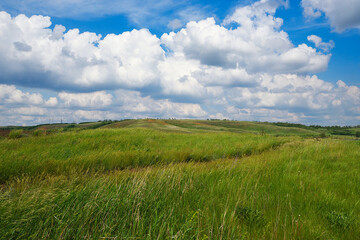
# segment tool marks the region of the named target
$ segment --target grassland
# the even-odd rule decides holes
[[[148,119],[111,122],[94,127],[95,122],[81,128],[77,125],[67,129],[62,126],[51,126],[51,134],[32,135],[31,131],[36,131],[39,127],[27,130],[26,136],[14,139],[0,138],[0,239],[360,239],[360,143],[353,136],[318,138],[319,134],[327,129],[308,129],[264,123],[224,121],[170,120],[156,120]]]

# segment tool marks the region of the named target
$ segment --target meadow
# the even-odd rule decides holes
[[[141,120],[111,121],[96,123],[40,125],[29,128],[9,128],[14,133],[0,138],[0,239],[360,239],[360,142],[354,137],[358,128],[336,129],[317,127],[285,126],[267,123],[208,120],[165,120],[145,119]],[[334,135],[341,131],[349,134]]]

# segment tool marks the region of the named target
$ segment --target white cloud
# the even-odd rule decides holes
[[[153,84],[156,82],[157,76],[157,65],[164,57],[164,53],[160,45],[160,41],[156,36],[151,34],[148,30],[143,29],[141,30],[134,30],[130,32],[126,32],[120,35],[107,35],[103,40],[99,41],[99,45],[98,52],[100,60],[106,62],[102,66],[96,66],[96,70],[99,67],[99,72],[102,76],[104,69],[108,74],[107,81],[113,81],[121,86],[138,88]],[[84,81],[90,84],[88,78],[84,78]],[[93,76],[93,72],[90,72],[89,76]]]
[[[283,22],[268,14],[268,12],[262,12],[253,19],[254,16],[259,10],[252,12],[247,15],[240,9],[235,12],[233,16],[227,19],[224,23],[229,23],[235,21],[241,25],[235,29],[230,30],[222,26],[217,25],[214,19],[210,18],[197,22],[190,22],[180,32],[165,34],[161,37],[161,41],[176,55],[184,56],[190,59],[199,60],[203,65],[216,66],[226,68],[234,68],[238,67],[246,69],[247,72],[298,73],[317,72],[326,70],[331,55],[325,55],[304,44],[294,47],[285,32],[278,30]],[[240,20],[238,14],[242,17]]]
[[[332,101],[332,105],[335,106],[340,106],[342,104],[341,100],[336,99]]]
[[[159,100],[152,99],[151,97],[142,97],[139,92],[134,91],[118,90],[116,93],[116,98],[120,106],[118,111],[123,112],[129,116],[136,117],[160,117],[169,118],[173,117],[184,118],[199,118],[207,116],[207,112],[205,112],[199,104],[185,103],[176,103],[172,102],[167,99]]]
[[[308,17],[315,18],[320,17],[324,13],[329,20],[331,25],[336,32],[342,32],[347,29],[355,28],[360,29],[360,14],[359,16],[360,8],[360,1],[356,0],[306,0],[302,0],[301,4],[304,10],[304,15]]]
[[[264,108],[255,108],[257,109],[249,108],[240,108],[233,106],[229,106],[226,110],[226,114],[232,119],[241,119],[247,121],[265,121],[276,122],[280,121],[293,122],[303,122],[307,120],[305,115],[301,113],[291,113],[285,110],[270,109]]]
[[[171,20],[168,24],[167,27],[174,31],[175,30],[181,28],[183,26],[183,22],[182,24],[181,20],[177,19],[175,19]]]
[[[304,77],[293,74],[285,74],[270,76],[272,75],[265,74],[261,76],[260,87],[254,89],[242,88],[238,88],[227,98],[230,98],[230,102],[236,103],[244,107],[262,108],[285,109],[291,109],[292,111],[296,111],[296,109],[303,111],[310,111],[324,109],[328,108],[330,100],[333,100],[336,95],[334,92],[334,86],[331,84],[319,79],[315,76],[306,76]]]
[[[76,91],[91,91],[121,88],[137,90],[142,89],[154,89],[153,96],[185,95],[183,96],[204,95],[206,84],[216,84],[216,80],[206,80],[209,73],[225,78],[225,84],[251,84],[253,74],[261,72],[268,73],[312,73],[325,70],[331,55],[326,55],[304,44],[294,47],[290,41],[287,34],[279,29],[282,23],[281,19],[273,17],[275,7],[262,0],[262,7],[257,8],[258,4],[248,7],[239,8],[233,15],[227,18],[225,22],[237,22],[242,25],[234,29],[228,29],[215,23],[214,18],[188,23],[186,27],[177,33],[164,34],[160,39],[145,29],[135,30],[118,35],[110,34],[103,38],[95,33],[81,33],[76,28],[66,32],[64,27],[57,24],[53,30],[47,28],[51,25],[50,18],[39,16],[27,17],[23,15],[12,18],[5,12],[0,12],[1,26],[0,39],[2,43],[0,51],[4,59],[0,61],[0,69],[3,73],[0,80],[5,83],[13,83],[30,87],[37,87]],[[161,42],[171,52],[165,53],[161,46]]]
[[[308,40],[314,43],[316,48],[310,47],[304,43],[294,47],[287,33],[281,30],[283,20],[274,16],[275,10],[288,2],[277,0],[262,0],[251,5],[237,8],[234,13],[226,18],[221,26],[212,18],[190,22],[178,32],[165,33],[160,39],[145,29],[135,30],[117,35],[111,34],[104,37],[94,33],[81,33],[76,29],[67,30],[58,24],[52,30],[50,18],[41,16],[28,17],[21,15],[13,18],[5,12],[0,12],[0,72],[0,82],[6,84],[0,85],[0,115],[7,116],[6,120],[0,120],[0,123],[11,122],[41,123],[54,119],[68,121],[111,119],[145,117],[212,118],[233,118],[247,120],[271,120],[327,122],[333,117],[355,121],[360,103],[360,89],[355,86],[349,86],[344,82],[340,81],[335,85],[320,79],[312,74],[326,69],[331,56],[328,52],[333,46],[331,41],[327,43],[317,36],[309,36]],[[47,100],[39,93],[17,89],[13,84],[29,89],[39,88],[56,91],[46,94]],[[8,111],[10,107],[19,110]],[[30,115],[25,113],[34,113],[32,120]]]
[[[256,75],[251,74],[247,73],[245,69],[243,68],[226,69],[219,67],[209,66],[204,68],[200,71],[194,72],[194,76],[199,80],[199,82],[206,86],[223,86],[232,87],[236,86],[247,87],[252,87],[258,84]]]
[[[335,47],[335,43],[331,40],[328,42],[323,42],[321,37],[315,35],[311,35],[307,37],[308,41],[312,42],[314,43],[316,47],[321,49],[325,52],[329,52],[331,49]]]
[[[186,97],[201,97],[205,95],[205,87],[201,84],[198,81],[193,75],[193,73],[200,70],[200,63],[195,60],[189,60],[183,57],[178,57],[168,57],[166,60],[159,63],[158,68],[160,73],[161,81],[162,94],[168,97],[177,97],[181,96]]]
[[[66,29],[64,26],[60,25],[55,25],[54,30],[53,28],[52,36],[49,38],[52,40],[58,40],[62,38]]]
[[[56,97],[51,97],[45,102],[45,106],[52,107],[56,106],[58,103],[58,101]]]
[[[40,93],[34,93],[24,92],[18,89],[13,85],[8,85],[0,84],[0,105],[1,103],[12,104],[28,104],[39,105],[43,103],[43,99]]]
[[[112,103],[112,95],[107,93],[104,91],[98,91],[100,92],[86,93],[70,93],[62,92],[58,94],[60,99],[64,102],[67,107],[82,107],[99,108],[103,107],[108,106]]]
[[[14,108],[8,111],[12,114],[30,115],[33,116],[41,115],[45,115],[46,111],[44,108],[37,107],[31,106],[30,107],[26,107]]]
[[[92,120],[92,121],[108,119],[117,119],[121,117],[117,114],[106,111],[95,111],[81,110],[77,110],[72,113],[74,116],[73,120],[77,121]]]
[[[47,28],[51,25],[49,17],[35,16],[28,18],[22,14],[12,19],[6,12],[0,12],[0,54],[4,57],[0,60],[1,82],[10,83],[33,87],[79,90],[93,90],[123,87],[138,88],[154,84],[157,78],[157,65],[164,57],[164,53],[160,45],[160,40],[146,29],[136,30],[118,35],[111,34],[102,39],[100,35],[87,32],[81,33],[76,29],[72,29],[64,33],[64,28],[58,25],[52,30]]]
[[[257,109],[267,109],[273,111],[283,111],[297,115],[301,114],[305,117],[297,119],[304,123],[341,124],[345,124],[346,121],[351,121],[355,125],[356,111],[351,110],[356,106],[360,106],[360,89],[355,86],[348,86],[341,81],[335,86],[318,78],[317,76],[300,76],[293,74],[282,74],[280,75],[262,75],[261,86],[253,89],[245,88],[235,88],[230,90],[227,95],[227,106],[231,105],[241,109],[251,109],[253,113]],[[331,119],[325,119],[324,115],[331,116]],[[268,116],[270,120],[273,117]]]

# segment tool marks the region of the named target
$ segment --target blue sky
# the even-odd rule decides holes
[[[40,123],[65,121],[74,122],[109,119],[156,117],[163,118],[224,118],[242,120],[299,122],[304,124],[341,125],[360,125],[360,2],[356,0],[290,0],[198,1],[181,0],[135,1],[85,0],[66,1],[21,0],[17,1],[3,0],[0,5],[0,53],[3,57],[0,61],[0,125],[31,125]]]

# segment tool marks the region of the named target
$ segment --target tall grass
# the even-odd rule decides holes
[[[12,178],[16,178],[25,176],[52,175],[103,171],[157,165],[165,165],[170,163],[198,161],[208,161],[220,158],[237,157],[258,153],[268,149],[276,147],[290,140],[290,138],[278,138],[270,136],[259,136],[251,134],[243,135],[232,133],[204,133],[190,134],[171,132],[163,132],[144,128],[125,129],[101,129],[62,133],[46,136],[41,136],[16,139],[5,139],[0,142],[0,184]]]
[[[108,173],[100,173],[48,176],[44,179],[24,177],[7,181],[0,193],[0,235],[2,239],[359,239],[360,233],[359,219],[360,213],[359,199],[360,165],[360,142],[326,139],[321,141],[307,140],[288,143],[278,148],[242,158],[235,158],[206,162],[175,163],[167,165],[157,165],[147,168],[138,168]],[[174,142],[165,144],[170,138],[165,137],[164,143],[168,148],[177,149]],[[200,136],[184,135],[182,139],[195,140]],[[226,134],[221,140],[235,137]],[[135,141],[144,146],[145,139]],[[213,142],[208,139],[208,143],[197,147],[203,147]],[[119,134],[116,130],[105,134]],[[102,132],[88,132],[96,135]],[[129,135],[135,134],[130,130]],[[146,132],[152,136],[153,132]]]
[[[197,120],[199,121],[191,120],[166,120],[166,123],[170,124],[187,129],[193,129],[209,131],[215,130],[220,131],[230,131],[244,133],[254,133],[259,134],[259,133],[275,135],[284,136],[294,135],[301,136],[316,136],[320,134],[316,131],[294,127],[286,127],[278,126],[268,123],[252,122],[221,120]]]

